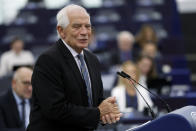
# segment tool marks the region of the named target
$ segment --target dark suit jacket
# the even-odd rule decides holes
[[[99,63],[96,57],[88,51],[84,49],[84,54],[91,80],[92,93],[93,99],[93,107],[88,107],[88,100],[86,88],[84,80],[82,78],[79,70],[73,56],[61,40],[60,40],[48,50],[39,57],[35,65],[32,78],[33,93],[32,100],[32,105],[30,117],[30,124],[27,131],[85,131],[92,130],[96,128],[99,122],[100,118],[100,113],[97,107],[103,100],[103,89],[99,67]]]
[[[22,123],[20,119],[18,110],[16,102],[11,89],[9,89],[6,93],[1,96],[0,97],[0,131],[24,131],[24,129],[22,127]]]
[[[111,61],[112,65],[120,65],[124,62],[126,61],[121,60],[121,52],[118,48],[117,50],[113,50],[110,52],[111,56],[111,58],[109,58],[113,61],[112,62]],[[130,58],[131,56],[130,60],[134,62],[136,62],[136,61],[138,57],[139,56],[138,51],[134,46],[130,52]]]

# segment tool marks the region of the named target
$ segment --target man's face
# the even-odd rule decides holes
[[[64,29],[63,30],[64,37],[63,37],[65,42],[69,45],[79,53],[85,48],[87,48],[90,41],[92,31],[91,33],[91,29],[90,19],[89,15],[86,12],[82,11],[73,11],[68,13],[68,16],[70,24]]]
[[[31,81],[32,71],[30,70],[28,70],[20,74],[19,78],[13,80],[12,82],[12,86],[17,95],[21,97],[22,98],[28,99],[31,98],[32,94],[32,88]]]
[[[131,51],[133,46],[133,38],[127,34],[123,34],[118,40],[118,46],[121,51]]]

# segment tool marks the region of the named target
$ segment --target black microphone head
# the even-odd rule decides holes
[[[122,74],[121,72],[117,72],[118,75],[124,78],[126,78],[126,75]]]
[[[131,76],[130,76],[126,73],[123,71],[121,71],[121,74],[127,78],[131,78]]]
[[[120,72],[116,72],[118,73],[116,74],[121,76],[121,73]]]

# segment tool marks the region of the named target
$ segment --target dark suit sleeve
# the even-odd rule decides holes
[[[57,121],[62,124],[77,125],[77,126],[91,129],[95,129],[97,127],[99,119],[100,119],[100,113],[98,109],[98,108],[78,106],[67,101],[65,94],[64,95],[65,90],[63,87],[63,83],[61,79],[62,77],[61,69],[60,65],[57,60],[48,55],[42,55],[38,60],[36,65],[35,66],[32,78],[33,92],[34,93],[37,100],[37,102],[41,108],[42,114],[48,119]]]
[[[102,95],[104,94],[103,91],[103,85],[101,77],[101,67],[99,62],[97,58],[96,59],[94,63],[95,64],[94,67],[96,67],[97,70],[96,71],[98,74],[97,73],[98,77],[97,81],[99,82],[96,82],[100,85],[97,87],[101,87],[99,89],[98,104],[99,103],[98,105],[102,103],[101,102],[106,98]]]
[[[3,128],[7,127],[5,125],[5,120],[4,119],[2,107],[0,105],[0,129]]]
[[[2,111],[4,110],[1,104],[2,104],[4,103],[0,103],[0,131],[25,131],[25,129],[20,128],[16,128],[12,127],[11,129],[11,127],[7,127],[6,124],[5,115],[4,117],[5,113]],[[1,98],[0,97],[0,99],[1,99]]]

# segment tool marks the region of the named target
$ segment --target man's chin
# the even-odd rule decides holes
[[[88,47],[88,43],[80,43],[80,48],[83,49]]]
[[[25,98],[26,99],[30,99],[32,95],[28,95],[24,96]]]

